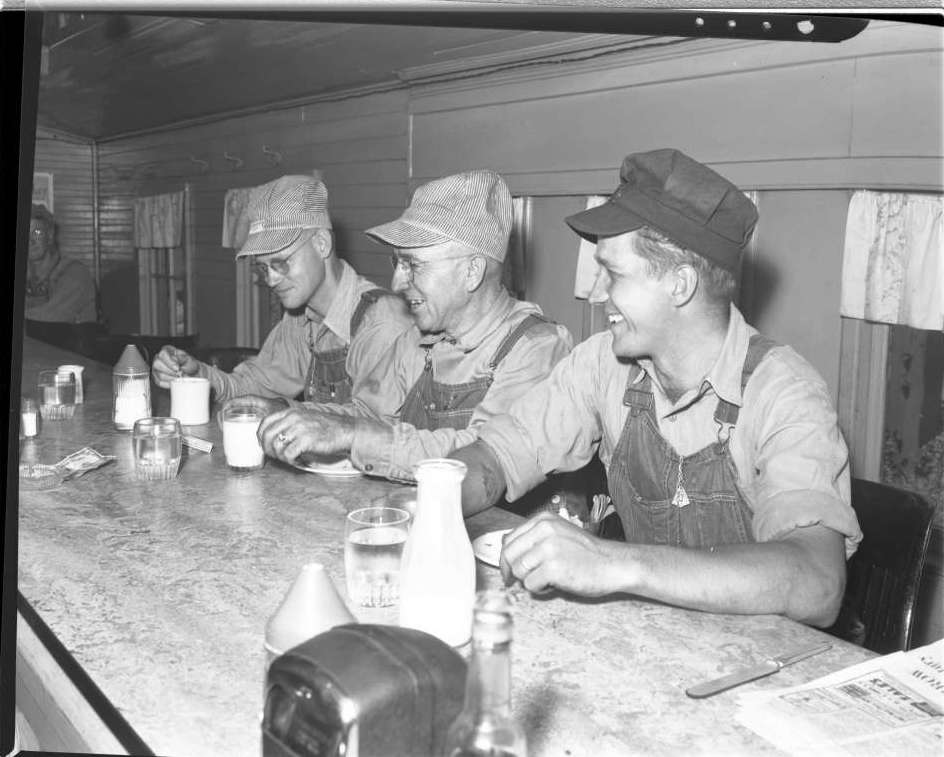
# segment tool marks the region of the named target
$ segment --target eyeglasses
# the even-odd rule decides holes
[[[30,230],[30,237],[34,239],[41,239],[45,238],[50,235],[47,230],[43,228],[37,228]]]
[[[259,281],[266,282],[271,270],[281,276],[286,276],[290,270],[292,258],[298,253],[314,235],[310,235],[302,242],[286,257],[279,260],[273,260],[269,262],[255,262],[251,263],[253,272]]]
[[[416,274],[421,273],[430,265],[441,261],[465,259],[477,256],[474,254],[466,254],[437,257],[431,260],[419,261],[392,253],[391,256],[391,263],[395,274],[398,272],[404,275],[406,279],[412,281]]]

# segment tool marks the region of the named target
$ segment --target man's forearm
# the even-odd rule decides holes
[[[449,457],[465,463],[468,469],[462,485],[462,505],[463,515],[467,517],[495,505],[501,497],[505,489],[504,475],[500,464],[491,449],[483,441],[477,441],[452,452]]]

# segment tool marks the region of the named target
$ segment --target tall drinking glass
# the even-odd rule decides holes
[[[179,467],[182,450],[181,428],[177,419],[164,417],[149,417],[136,420],[132,428],[133,450],[136,477],[141,481],[168,480],[176,477]]]
[[[37,385],[41,415],[44,420],[61,420],[70,419],[74,416],[76,387],[74,373],[61,373],[56,369],[44,369],[39,372]]]
[[[226,401],[220,411],[218,418],[222,430],[224,455],[228,466],[235,471],[252,471],[262,467],[265,459],[264,451],[257,437],[257,432],[260,422],[268,413],[267,406],[252,398],[246,397],[238,397]]]
[[[410,515],[406,510],[382,506],[371,506],[352,511],[347,515],[345,542],[345,569],[347,589],[350,599],[360,605],[367,607],[381,607],[396,604],[399,599],[399,582],[401,557],[408,534]]]

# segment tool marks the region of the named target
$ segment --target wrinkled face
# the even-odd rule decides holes
[[[613,338],[613,351],[619,357],[635,358],[651,356],[668,337],[666,323],[673,310],[669,283],[665,277],[654,277],[649,271],[647,261],[635,252],[632,238],[636,231],[617,236],[600,238],[594,256],[603,268],[590,296],[590,302],[605,302],[605,310]]]
[[[393,254],[394,273],[391,285],[392,290],[404,298],[420,331],[454,333],[458,326],[464,309],[470,298],[470,293],[466,285],[470,258],[475,257],[471,252],[459,254],[450,242],[427,247],[406,249],[396,248]]]
[[[53,229],[41,220],[31,219],[30,224],[28,254],[28,259],[35,262],[42,259],[52,247],[53,241]]]
[[[319,289],[325,278],[325,263],[315,248],[319,238],[317,234],[305,234],[290,247],[275,253],[255,256],[253,266],[257,276],[266,283],[279,298],[283,306],[290,311],[304,307]]]

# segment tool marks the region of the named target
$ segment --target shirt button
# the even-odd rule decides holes
[[[436,408],[436,403],[432,402],[434,403],[430,403],[428,407],[429,410],[435,410]]]
[[[373,465],[369,463],[368,463],[363,466],[365,471],[369,472],[373,470]]]

